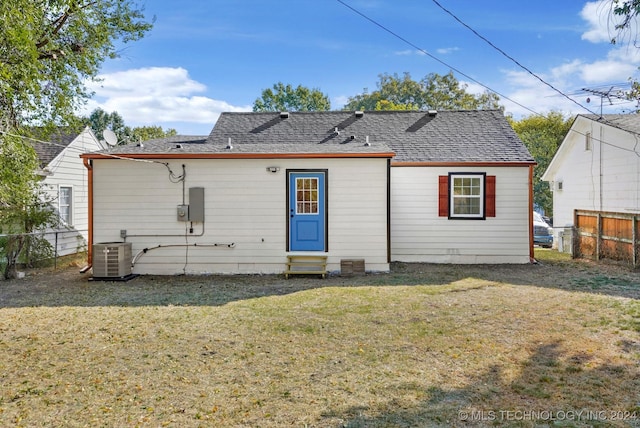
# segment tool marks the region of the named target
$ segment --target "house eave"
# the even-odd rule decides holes
[[[52,171],[47,168],[41,169],[40,168],[36,170],[36,175],[37,175],[44,178],[51,176],[55,175],[54,174]]]
[[[79,156],[84,159],[132,159],[152,160],[173,159],[284,159],[316,159],[339,158],[391,158],[396,155],[392,152],[381,152],[379,153],[134,153],[111,153],[107,154],[103,153],[86,153]]]
[[[490,161],[484,162],[444,161],[429,161],[423,162],[415,161],[411,162],[407,161],[391,161],[391,167],[526,167],[538,164],[532,161]]]

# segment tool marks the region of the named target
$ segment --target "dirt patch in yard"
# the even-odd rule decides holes
[[[98,281],[92,282],[90,273],[79,274],[80,263],[75,261],[59,269],[35,270],[28,272],[25,279],[0,282],[0,307],[17,306],[104,306],[119,305],[128,306],[151,305],[221,305],[231,301],[271,295],[281,295],[314,288],[333,287],[351,287],[365,285],[395,286],[400,285],[441,285],[472,278],[499,283],[553,288],[557,289],[640,299],[640,273],[622,265],[610,264],[598,264],[584,260],[573,260],[567,255],[539,248],[536,252],[537,264],[521,265],[455,265],[408,263],[392,263],[390,273],[345,276],[332,275],[323,280],[316,276],[300,276],[285,280],[283,275],[215,275],[193,276],[141,276],[127,282]]]

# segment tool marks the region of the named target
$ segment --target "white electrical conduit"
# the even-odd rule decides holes
[[[203,244],[199,244],[195,243],[193,244],[178,244],[158,245],[154,247],[146,248],[138,252],[135,256],[132,261],[132,268],[140,257],[150,251],[155,249],[173,247],[221,247],[234,248],[236,243],[223,243]]]

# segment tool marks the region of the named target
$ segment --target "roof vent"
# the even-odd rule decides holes
[[[334,130],[334,135],[336,135],[336,136],[340,134],[339,128],[337,127],[335,127]]]
[[[360,118],[364,116],[364,112],[362,111],[355,111],[355,116],[356,118]]]
[[[433,117],[437,115],[437,110],[428,110],[428,115]]]
[[[229,136],[228,141],[226,148],[227,149],[233,149],[232,142],[231,144],[231,139]]]
[[[283,111],[284,112],[280,112],[280,117],[281,119],[285,119],[289,118],[289,112]]]
[[[368,135],[365,137],[365,141],[364,146],[369,147],[371,145],[369,141],[369,137]]]
[[[182,144],[179,144],[179,143],[175,145],[176,150],[177,149],[182,149],[182,147],[183,149]]]

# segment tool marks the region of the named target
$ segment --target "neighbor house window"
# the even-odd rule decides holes
[[[59,191],[59,212],[60,218],[65,225],[71,225],[72,223],[72,187],[60,186]]]
[[[439,216],[444,216],[454,219],[482,219],[496,216],[495,202],[496,192],[496,176],[487,176],[485,173],[452,173],[447,176],[439,176],[439,200],[438,204]]]

